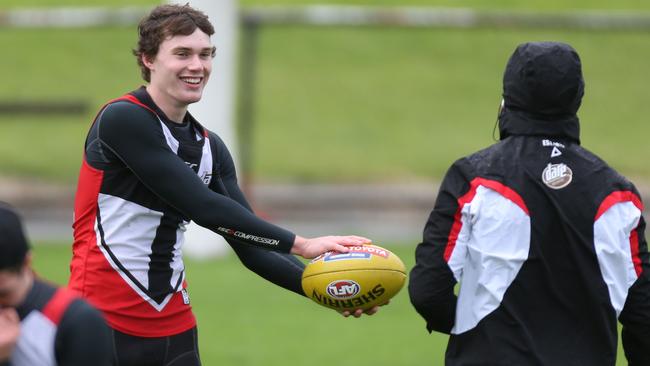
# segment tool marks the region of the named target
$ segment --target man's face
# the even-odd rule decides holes
[[[29,282],[29,278],[26,272],[28,269],[24,267],[18,272],[7,270],[0,270],[0,307],[16,307],[21,304],[24,299],[25,289]]]
[[[144,63],[151,71],[150,87],[155,89],[178,107],[184,107],[201,99],[202,93],[211,72],[213,47],[209,36],[198,28],[189,36],[175,36],[168,38],[161,43],[158,53],[153,60],[143,59]]]

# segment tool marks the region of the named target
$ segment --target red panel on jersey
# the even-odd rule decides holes
[[[69,290],[64,288],[59,288],[45,306],[42,311],[43,314],[55,324],[58,325],[63,315],[70,304],[73,301],[77,298],[76,294]]]
[[[121,332],[140,337],[162,337],[181,333],[196,326],[196,321],[189,304],[184,304],[181,291],[175,293],[160,313],[131,288],[124,280],[110,265],[101,252],[93,258],[92,276],[87,276],[86,284],[84,288],[84,294],[89,302],[104,313],[109,326]]]
[[[96,241],[96,237],[94,228],[97,212],[97,201],[98,195],[103,178],[103,172],[90,166],[87,162],[84,155],[79,176],[77,190],[75,197],[74,208],[74,217],[73,228],[74,232],[73,255],[71,263],[71,275],[69,286],[74,290],[78,291],[83,295],[83,289],[86,272],[86,264],[89,258],[89,253],[92,249],[97,250]]]

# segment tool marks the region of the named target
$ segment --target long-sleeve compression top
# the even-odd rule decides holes
[[[226,146],[218,136],[204,128],[188,113],[182,123],[173,122],[157,107],[143,87],[133,92],[110,102],[100,110],[88,134],[75,202],[74,247],[70,285],[105,313],[109,326],[129,334],[148,337],[165,336],[182,332],[196,325],[187,293],[182,252],[185,227],[192,220],[226,238],[244,264],[263,277],[289,290],[302,294],[300,283],[303,264],[288,253],[295,238],[294,234],[261,219],[254,214],[238,186],[234,164]]]

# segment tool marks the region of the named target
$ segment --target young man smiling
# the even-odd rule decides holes
[[[116,362],[120,365],[199,365],[196,324],[186,289],[182,250],[184,228],[191,220],[225,237],[245,266],[277,285],[302,295],[301,280],[303,265],[289,253],[311,258],[330,250],[347,252],[346,246],[370,243],[368,239],[355,236],[331,236],[306,239],[262,220],[255,216],[238,186],[234,165],[227,148],[218,136],[202,127],[186,110],[189,104],[199,101],[211,73],[215,49],[210,40],[214,29],[204,14],[186,5],[163,5],[155,8],[140,24],[138,47],[134,52],[147,85],[110,102],[101,109],[88,134],[75,202],[74,243],[70,285],[103,311],[113,334]]]

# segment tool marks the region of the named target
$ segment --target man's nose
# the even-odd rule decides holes
[[[193,56],[192,56],[189,64],[188,65],[188,69],[193,70],[199,70],[203,69],[203,63],[202,63],[199,55],[195,55]]]

